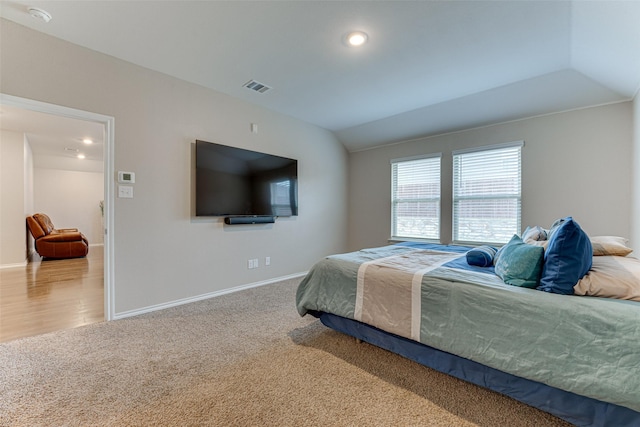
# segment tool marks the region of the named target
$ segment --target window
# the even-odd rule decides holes
[[[514,234],[520,233],[521,211],[521,148],[524,142],[518,142],[472,150],[453,151],[453,242],[507,243]]]
[[[440,236],[440,173],[441,153],[428,157],[391,160],[392,172],[392,238],[410,238],[439,240]]]

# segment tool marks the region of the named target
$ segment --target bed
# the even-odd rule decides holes
[[[473,248],[466,247],[407,242],[326,257],[315,265],[298,286],[296,301],[299,314],[316,316],[328,327],[399,354],[429,367],[509,396],[550,413],[578,426],[640,426],[640,302],[612,298],[566,295],[506,284],[493,265],[482,267],[469,265],[466,254]]]

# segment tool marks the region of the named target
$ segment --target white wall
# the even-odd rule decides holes
[[[33,250],[33,237],[26,231],[25,220],[26,216],[39,212],[48,213],[57,228],[77,228],[85,234],[91,244],[103,244],[102,219],[98,203],[104,199],[104,181],[102,172],[71,171],[34,167],[34,157],[26,135],[21,132],[13,132],[4,130],[2,134],[2,168],[0,168],[3,183],[0,204],[2,212],[0,226],[1,245],[0,266],[10,266],[26,262],[28,251]],[[102,162],[96,169],[101,170]],[[53,164],[41,161],[39,163]]]
[[[104,199],[104,182],[102,173],[36,168],[34,170],[34,212],[41,212],[48,215],[56,228],[76,228],[86,236],[90,245],[103,244],[102,219],[99,203]]]
[[[104,168],[104,164],[103,160],[95,160],[85,159],[81,160],[76,158],[59,155],[53,155],[42,153],[38,153],[33,156],[34,168],[52,169],[87,172],[103,173]]]
[[[34,176],[34,166],[33,153],[27,137],[25,134],[24,141],[24,152],[23,156],[24,170],[24,187],[23,191],[24,197],[24,210],[25,216],[31,214],[34,210],[34,184],[33,180]]]
[[[523,140],[525,144],[522,153],[522,226],[535,225],[550,226],[555,219],[570,215],[591,235],[617,235],[629,238],[631,230],[632,147],[632,102],[616,104],[573,111],[490,126],[353,153],[350,157],[350,200],[349,249],[386,244],[390,234],[390,159],[442,152],[442,210],[441,239],[445,244],[451,241],[452,150]]]
[[[24,137],[24,152],[23,156],[24,168],[24,186],[23,190],[24,202],[24,217],[28,216],[34,213],[34,164],[33,153],[26,134]],[[33,236],[27,231],[27,255],[36,250],[35,247]]]
[[[329,131],[227,96],[33,31],[3,19],[0,31],[0,85],[3,93],[115,117],[115,170],[104,172],[113,179],[117,170],[136,172],[133,199],[115,199],[115,263],[115,314],[306,271],[322,256],[344,250],[346,246],[347,192],[347,152]],[[193,162],[192,147],[196,138],[299,159],[299,217],[278,219],[275,224],[258,226],[224,226],[220,219],[194,220],[191,215]],[[271,256],[271,266],[247,270],[247,259]],[[259,124],[259,134],[250,134],[250,122]]]
[[[24,263],[27,256],[25,202],[24,191],[25,185],[24,134],[3,130],[0,133],[0,260],[0,266],[10,266]]]

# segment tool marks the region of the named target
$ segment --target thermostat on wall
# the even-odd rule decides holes
[[[135,173],[132,172],[118,171],[118,182],[122,184],[131,184],[135,183]]]

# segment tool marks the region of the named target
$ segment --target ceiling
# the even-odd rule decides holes
[[[7,19],[85,47],[231,95],[333,131],[351,152],[379,145],[537,115],[633,99],[640,86],[640,1],[251,1],[18,1],[0,1],[0,14]],[[343,35],[354,29],[368,33],[368,43],[357,49],[342,44]],[[26,12],[27,6],[42,7],[54,17],[48,24],[35,19]],[[242,86],[251,78],[272,88],[259,94]]]
[[[103,166],[104,134],[104,127],[102,123],[81,120],[38,112],[3,104],[0,108],[0,130],[18,132],[27,136],[31,149],[34,155],[34,162],[41,167],[81,171],[101,171]],[[93,143],[89,145],[82,142],[86,139],[90,139]],[[82,154],[86,157],[82,160],[77,158],[78,154]]]

